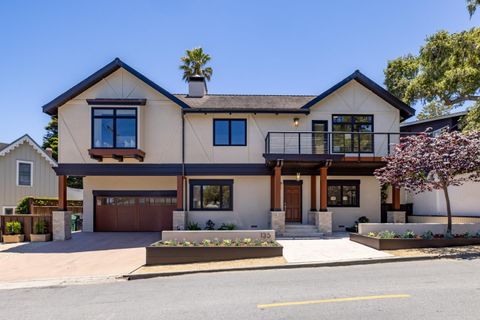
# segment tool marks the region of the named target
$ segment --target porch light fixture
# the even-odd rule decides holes
[[[297,127],[299,126],[299,118],[294,118],[293,121],[294,126]]]
[[[297,172],[296,175],[296,181],[300,181],[301,176],[300,172]]]

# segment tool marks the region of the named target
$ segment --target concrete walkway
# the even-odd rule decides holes
[[[145,246],[150,244],[160,239],[160,233],[81,233],[74,233],[72,239],[67,241],[36,243],[6,244],[0,244],[0,265],[2,270],[0,274],[0,287],[7,286],[13,282],[20,282],[53,280],[57,281],[62,280],[77,281],[81,282],[81,279],[101,279],[114,278],[133,271],[145,263]]]
[[[390,257],[393,255],[380,251],[371,248],[349,240],[348,234],[344,233],[339,233],[330,237],[326,237],[309,239],[278,239],[277,241],[284,247],[283,254],[288,263],[326,262],[349,260],[356,260],[380,258]]]

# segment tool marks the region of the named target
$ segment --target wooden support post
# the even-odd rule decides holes
[[[183,188],[184,180],[184,176],[177,176],[177,201],[176,210],[179,211],[183,211],[183,194],[184,186]]]
[[[400,210],[400,189],[396,187],[392,186],[392,208],[395,212],[396,211]]]
[[[327,208],[327,167],[321,167],[320,170],[320,211],[328,211]]]
[[[67,176],[61,175],[62,176],[58,176],[58,210],[61,211],[67,211]]]
[[[274,175],[271,175],[270,182],[271,191],[270,196],[271,203],[270,206],[270,210],[273,211],[275,205],[274,194]]]
[[[273,210],[276,211],[282,211],[281,200],[281,166],[276,166],[274,169],[274,179],[273,183],[274,189],[273,187],[274,205]]]
[[[311,175],[311,200],[310,211],[316,211],[316,204],[317,200],[316,195],[317,195],[316,186],[316,177],[315,175]]]

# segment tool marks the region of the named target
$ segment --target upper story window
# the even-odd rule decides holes
[[[33,162],[27,161],[17,161],[17,186],[32,186],[33,184]]]
[[[247,146],[247,124],[246,119],[214,119],[214,146]]]
[[[137,108],[93,108],[92,111],[92,131],[92,148],[126,148],[137,149]]]
[[[333,153],[355,153],[359,152],[364,153],[372,153],[374,148],[374,141],[373,128],[373,115],[332,115],[332,132],[341,132],[343,133],[333,134],[332,143]]]

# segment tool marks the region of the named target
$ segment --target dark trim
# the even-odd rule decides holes
[[[312,132],[315,132],[314,128],[315,126],[315,124],[324,124],[326,131],[325,129],[324,139],[326,142],[326,153],[330,154],[330,144],[328,132],[329,131],[328,120],[312,120],[311,126],[312,130]],[[312,148],[313,150],[317,147],[316,146],[314,142],[316,140],[313,140],[312,143]]]
[[[330,160],[337,161],[343,159],[345,155],[339,154],[263,154],[263,157],[268,161],[284,160],[286,161],[301,162],[324,161]]]
[[[138,149],[138,108],[125,108],[103,107],[91,107],[91,149]],[[113,147],[94,147],[94,120],[97,119],[113,119]],[[117,119],[135,119],[135,147],[117,147]],[[117,113],[118,110],[135,110],[135,116],[118,116]],[[109,115],[95,116],[94,114],[96,110],[113,110],[113,115]]]
[[[97,71],[79,83],[57,97],[43,106],[42,105],[43,112],[44,112],[50,115],[56,115],[59,107],[99,82],[121,68],[123,68],[169,99],[178,105],[183,109],[187,109],[191,108],[187,104],[176,97],[125,63],[118,58],[115,58],[114,60]]]
[[[234,183],[233,179],[189,179],[188,184],[189,182],[189,203],[190,211],[233,211],[233,199],[234,195],[233,184]],[[204,185],[226,186],[230,186],[230,199],[228,208],[220,208],[216,209],[208,208],[203,208],[203,188],[201,188],[201,198],[202,208],[193,208],[193,190],[194,186],[206,186]],[[223,190],[224,189],[220,188],[220,198],[223,199]]]
[[[177,193],[175,190],[92,190],[93,196],[121,196],[142,197],[142,196],[149,197],[176,197]]]
[[[143,106],[145,105],[147,100],[145,99],[110,99],[98,98],[96,99],[86,99],[87,103],[90,105],[118,105],[137,106]]]
[[[292,185],[303,185],[303,181],[302,180],[296,181],[298,180],[283,180],[284,185],[285,184]]]
[[[304,114],[306,115],[310,113],[310,111],[305,109],[285,108],[192,108],[184,111],[187,113],[226,113],[230,114],[235,113],[271,114]]]
[[[182,175],[182,164],[156,164],[144,163],[140,164],[106,163],[90,163],[86,164],[60,164],[54,168],[57,175],[82,176],[175,176]],[[188,176],[202,175],[229,176],[233,175],[248,176],[256,176],[263,175],[268,176],[272,174],[272,169],[268,168],[265,164],[185,164],[185,170],[184,174]]]
[[[366,154],[375,153],[375,142],[374,115],[372,114],[332,114],[331,118],[332,126],[332,131],[331,154],[345,154],[349,153],[360,154]],[[361,116],[372,117],[372,123],[367,123],[359,122],[358,124],[365,124],[369,125],[371,124],[372,128],[371,136],[372,138],[372,147],[371,151],[360,151],[360,142],[358,142],[358,146],[359,150],[357,151],[353,151],[355,144],[355,138],[352,138],[351,145],[351,152],[343,152],[338,153],[334,152],[334,138],[335,132],[333,129],[335,124],[350,124],[346,122],[340,123],[334,123],[334,117],[341,117],[343,116],[349,116],[353,118],[350,123],[351,127],[351,130],[347,130],[351,132],[351,136],[358,138],[358,135],[356,131],[353,131],[353,126],[358,123],[354,121],[354,116]],[[360,132],[360,134],[368,134],[368,132]],[[339,134],[344,134],[343,132]]]
[[[219,147],[217,146],[224,147],[222,146],[230,147],[243,146],[247,146],[247,138],[248,134],[247,119],[240,119],[232,118],[234,119],[228,118],[224,119],[220,118],[215,118],[217,119],[213,119],[213,145]],[[228,122],[228,144],[218,144],[216,140],[216,133],[215,131],[216,127],[216,123],[221,121],[225,121]],[[243,122],[245,127],[244,134],[244,144],[232,144],[232,122]]]
[[[347,180],[327,180],[327,207],[360,207],[360,180],[349,179]],[[328,203],[328,187],[330,187],[331,186],[338,186],[342,187],[340,196],[343,202],[343,186],[356,186],[356,194],[357,200],[358,200],[356,205],[332,205]]]
[[[400,113],[403,119],[409,118],[415,114],[415,110],[406,104],[382,87],[367,77],[358,70],[356,71],[324,92],[303,106],[302,109],[310,109],[314,105],[325,98],[351,81],[355,80],[362,85],[377,95],[385,101],[394,107],[400,110]]]

